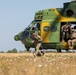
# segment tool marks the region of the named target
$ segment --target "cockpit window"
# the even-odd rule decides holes
[[[32,22],[28,25],[29,26],[24,29],[26,30],[30,30],[31,26],[32,26]]]
[[[30,32],[24,31],[23,31],[20,37],[22,39],[26,39],[28,37],[29,33]]]
[[[40,23],[35,23],[32,29],[33,30],[40,30]]]
[[[24,31],[32,29],[30,30],[40,30],[40,22],[36,22],[32,21],[28,26],[29,27],[26,27]]]
[[[37,25],[38,30],[40,30],[40,24],[38,22]]]

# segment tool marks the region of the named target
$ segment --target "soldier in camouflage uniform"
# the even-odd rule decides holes
[[[36,50],[34,54],[34,56],[37,56],[38,52],[41,56],[42,54],[40,50],[39,50],[41,46],[42,42],[42,40],[41,36],[36,34],[37,33],[33,33],[33,35],[34,37],[32,42],[35,44]]]
[[[71,29],[71,24],[70,24],[67,22],[66,24],[62,26],[61,30],[62,36],[62,42],[66,41],[64,40],[66,39],[67,41],[70,37]]]
[[[74,44],[76,41],[76,31],[73,35],[72,46],[72,50],[74,45]]]
[[[70,40],[68,40],[69,49],[73,49],[73,46],[76,41],[76,33],[74,29],[72,29],[71,37]]]

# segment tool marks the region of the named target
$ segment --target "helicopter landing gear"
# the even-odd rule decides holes
[[[57,52],[61,52],[62,46],[61,44],[57,44],[56,48]]]
[[[26,50],[29,51],[30,47],[26,47]]]
[[[57,49],[58,54],[60,51],[61,53],[61,49]]]

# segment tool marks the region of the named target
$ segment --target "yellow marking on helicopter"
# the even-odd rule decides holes
[[[76,19],[72,17],[70,18],[63,17],[57,10],[58,9],[54,8],[54,12],[55,12],[59,19],[58,21],[64,22],[65,21],[72,21],[76,20]]]
[[[44,31],[44,27],[49,26],[50,28],[50,23],[48,22],[42,22],[41,29],[41,36],[42,38],[44,43],[49,43],[50,42],[49,39],[50,35],[50,31]]]

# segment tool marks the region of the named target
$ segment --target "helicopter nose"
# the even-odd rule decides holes
[[[14,39],[16,41],[20,40],[20,38],[17,34],[16,36],[15,34]]]
[[[21,35],[20,36],[21,39],[25,39],[29,36],[29,32],[23,31]]]

